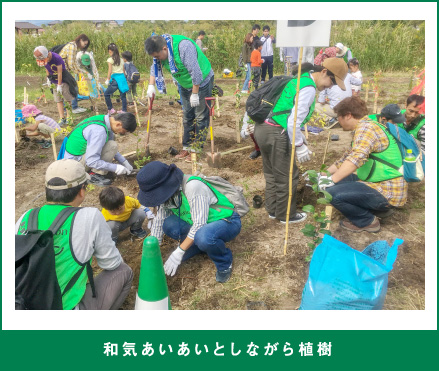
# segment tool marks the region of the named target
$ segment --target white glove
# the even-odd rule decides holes
[[[190,96],[190,101],[191,107],[195,107],[199,106],[200,102],[199,103],[199,98],[198,94],[192,93],[191,98]]]
[[[148,85],[147,93],[147,97],[152,99],[155,94],[156,93],[155,86],[150,84],[151,85]]]
[[[87,73],[87,78],[90,80],[94,79],[93,78],[93,76],[89,73]]]
[[[122,164],[122,166],[123,166],[130,172],[127,174],[130,174],[133,169],[133,168],[126,159]]]
[[[125,167],[119,164],[118,165],[117,163],[115,172],[117,175],[121,175],[125,174],[127,175],[132,171],[130,171]]]
[[[147,226],[149,227],[147,228],[151,230],[154,218],[155,218],[155,216],[152,212],[151,210],[150,210],[146,212],[146,216],[148,220]]]
[[[166,275],[174,276],[176,272],[179,265],[181,264],[185,251],[180,248],[180,246],[179,245],[170,256],[164,265],[164,268]]]
[[[47,77],[46,83],[48,87],[50,87],[52,83],[51,80]]]
[[[298,147],[296,147],[296,153],[298,162],[301,163],[308,161],[310,161],[311,157],[310,156],[312,153],[306,145],[305,143]]]
[[[318,187],[320,191],[324,190],[329,187],[331,187],[336,184],[332,181],[332,176],[321,175],[320,174],[319,179]]]
[[[246,72],[248,71],[248,66],[246,63],[244,67]]]
[[[253,134],[254,133],[254,129],[255,125],[253,124],[248,124],[247,129],[246,127],[246,131],[247,135]]]
[[[109,84],[109,80],[108,79],[103,83],[108,86]]]
[[[57,88],[56,89],[58,94],[62,94],[62,85],[57,85]]]

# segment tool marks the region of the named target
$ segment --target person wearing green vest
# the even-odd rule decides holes
[[[208,59],[194,41],[184,36],[164,34],[151,36],[145,42],[145,50],[148,55],[154,57],[150,72],[150,78],[146,96],[151,97],[156,94],[154,84],[156,83],[159,93],[166,93],[166,87],[163,75],[163,68],[168,71],[181,87],[181,98],[183,110],[183,124],[184,128],[183,141],[183,149],[174,158],[179,159],[185,159],[186,162],[190,162],[190,151],[194,152],[201,149],[205,140],[209,123],[209,110],[205,103],[205,97],[212,97],[212,90],[214,83],[214,72]]]
[[[133,278],[133,273],[130,267],[124,263],[119,251],[111,238],[111,231],[107,224],[103,215],[97,208],[89,207],[83,207],[70,215],[54,236],[55,266],[57,280],[62,293],[62,304],[64,310],[80,309],[102,310],[119,309],[122,305],[129,292]],[[47,230],[56,217],[66,208],[73,207],[79,207],[85,199],[85,189],[90,178],[82,164],[71,159],[64,159],[53,162],[48,168],[45,175],[46,191],[46,204],[41,207],[38,212],[38,229]],[[19,235],[27,233],[29,217],[32,208],[20,217],[15,226],[15,233]],[[91,268],[90,264],[93,255],[98,265],[103,271],[93,278],[91,270],[88,274],[86,266]],[[88,279],[94,282],[95,296],[93,296],[91,285],[86,283]],[[66,289],[69,283],[71,287]]]
[[[372,120],[384,125],[388,122],[398,126],[402,125],[406,122],[406,118],[400,108],[397,104],[389,104],[382,109],[380,114],[375,114],[367,116]]]
[[[159,207],[151,228],[151,235],[157,238],[161,244],[164,234],[179,242],[177,247],[168,258],[164,266],[166,275],[174,276],[178,267],[182,262],[200,253],[206,253],[216,266],[216,281],[222,283],[227,282],[230,278],[232,271],[232,262],[233,258],[231,250],[226,247],[226,242],[233,240],[241,231],[241,219],[239,215],[234,209],[234,205],[221,193],[206,181],[199,177],[184,174],[175,164],[167,165],[158,161],[153,161],[144,166],[137,175],[137,181],[139,185],[139,193],[137,198],[142,205],[148,207]]]
[[[351,49],[341,43],[337,43],[336,45],[335,43],[336,53],[336,57],[339,58],[343,58],[343,59],[347,64],[353,57],[353,55]]]
[[[406,119],[406,122],[398,125],[405,130],[415,138],[420,143],[422,151],[426,152],[425,151],[425,98],[426,97],[415,94],[408,96],[406,104],[406,109],[402,111]]]
[[[265,196],[265,207],[270,219],[277,219],[282,223],[286,223],[286,218],[289,195],[289,173],[291,158],[291,146],[294,144],[298,162],[302,163],[311,160],[311,153],[301,132],[301,128],[310,118],[314,110],[316,90],[320,91],[337,84],[341,89],[345,90],[344,80],[347,73],[347,66],[343,61],[336,58],[327,58],[320,67],[307,63],[303,63],[298,102],[296,126],[294,127],[295,101],[297,78],[293,78],[284,88],[276,104],[264,122],[255,125],[254,135],[262,154],[263,170],[266,183]],[[299,180],[299,170],[294,160],[292,183],[292,196],[289,223],[297,223],[305,220],[308,214],[296,211],[296,191]],[[298,74],[298,66],[293,66],[293,76]],[[294,131],[296,135],[293,144],[293,135]]]
[[[136,117],[131,113],[121,113],[113,116],[105,115],[99,115],[88,118],[79,123],[72,131],[65,140],[65,147],[64,158],[73,159],[82,163],[91,176],[90,183],[100,186],[104,186],[112,184],[111,180],[104,177],[109,171],[120,175],[124,174],[128,175],[134,169],[129,163],[118,151],[117,143],[115,140],[115,134],[123,135],[134,132],[137,128]],[[112,163],[113,158],[120,164],[116,164]]]
[[[365,102],[356,96],[343,99],[336,107],[337,118],[344,131],[354,131],[352,146],[344,155],[328,168],[330,176],[319,175],[319,190],[328,192],[332,197],[331,204],[344,215],[347,219],[340,221],[340,226],[352,232],[378,232],[381,228],[379,218],[390,216],[394,212],[393,208],[403,206],[407,200],[408,185],[400,171],[393,168],[402,166],[403,160],[395,139],[387,130],[385,126],[367,117],[367,107]],[[386,162],[394,166],[389,166]]]

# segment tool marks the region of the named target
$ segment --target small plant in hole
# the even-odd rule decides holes
[[[141,140],[141,139],[138,133],[131,133],[137,138],[136,145],[136,152],[137,160],[134,161],[134,166],[138,169],[142,168],[147,162],[151,160],[151,156],[146,157],[144,154],[146,154],[140,149],[139,148],[139,144]]]
[[[313,223],[307,223],[301,231],[306,237],[311,237],[313,242],[308,242],[307,245],[311,250],[305,260],[308,262],[311,260],[313,252],[317,245],[321,243],[324,234],[331,235],[331,232],[326,228],[330,222],[325,212],[320,205],[325,205],[330,203],[333,197],[326,191],[319,189],[319,184],[327,184],[331,181],[321,179],[317,171],[313,170],[309,170],[305,172],[308,176],[309,182],[314,193],[319,197],[321,192],[324,196],[319,198],[318,197],[316,206],[311,205],[307,205],[302,208],[304,212],[308,212],[313,218]],[[329,176],[332,175],[326,170],[327,166],[323,164],[320,169],[320,173],[323,173]]]

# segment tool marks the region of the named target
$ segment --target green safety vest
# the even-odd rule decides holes
[[[66,151],[72,155],[77,156],[81,156],[85,154],[87,146],[87,142],[83,135],[83,130],[90,125],[99,125],[104,127],[107,135],[106,142],[108,142],[109,138],[109,130],[106,124],[104,119],[105,115],[97,115],[84,120],[77,125],[68,136],[68,139],[66,143]]]
[[[401,172],[386,164],[387,163],[397,167],[401,168],[403,164],[403,160],[397,143],[395,139],[382,124],[373,121],[372,125],[377,124],[385,133],[389,141],[389,146],[384,151],[380,152],[371,153],[368,160],[359,168],[357,170],[357,175],[360,180],[374,183],[384,181],[403,176]]]
[[[420,130],[425,124],[425,115],[419,115],[421,116],[415,120],[419,120],[419,122],[413,126],[411,123],[409,126],[405,126],[405,124],[403,123],[397,124],[400,128],[404,129],[409,134],[413,135],[414,138],[418,139],[418,134]],[[405,115],[406,110],[402,110],[401,113]]]
[[[184,65],[180,57],[179,50],[178,46],[180,42],[184,40],[188,40],[196,47],[197,53],[197,60],[201,70],[202,74],[204,80],[211,70],[211,64],[207,58],[198,46],[194,41],[186,37],[179,35],[170,35],[172,38],[172,45],[174,57],[174,61],[178,71],[177,73],[173,74],[170,69],[169,62],[167,58],[161,62],[163,66],[167,69],[182,87],[187,89],[191,89],[193,85],[192,78],[186,67]]]
[[[84,269],[76,282],[62,297],[63,310],[72,310],[81,300],[85,293],[87,281],[87,270],[82,267],[77,261],[72,252],[70,241],[72,224],[75,213],[72,213],[54,236],[55,262],[55,267],[58,283],[62,293],[70,281],[79,270]],[[68,206],[62,205],[44,205],[40,210],[38,214],[38,230],[47,230],[60,212]],[[27,231],[29,218],[31,209],[22,219],[18,233],[19,235],[23,234]]]
[[[297,85],[297,78],[294,78],[286,85],[273,109],[269,114],[269,118],[276,123],[287,131],[288,119],[294,108],[296,91]],[[300,84],[300,90],[308,86],[312,86],[316,89],[316,84],[307,72],[301,75]],[[314,110],[315,104],[315,98],[312,104],[309,109],[309,113],[301,124],[301,127],[308,122]]]
[[[204,183],[211,189],[218,201],[217,203],[209,206],[209,213],[207,223],[211,223],[212,222],[230,217],[234,211],[234,205],[223,194],[218,191],[206,181],[200,177],[192,176],[188,179],[186,184],[192,180],[198,180]],[[188,224],[193,225],[193,222],[191,218],[190,207],[189,203],[186,197],[183,192],[181,192],[182,200],[182,204],[180,208],[172,208],[171,211],[177,216]]]

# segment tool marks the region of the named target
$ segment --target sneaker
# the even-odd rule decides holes
[[[265,82],[266,81],[260,81],[259,85],[262,86]]]
[[[217,270],[216,275],[216,281],[220,283],[226,283],[230,279],[232,271],[232,267],[231,265],[228,269],[221,271]]]
[[[377,217],[375,215],[375,217],[371,224],[365,227],[361,228],[356,226],[347,220],[347,219],[340,221],[340,226],[345,229],[355,233],[360,233],[358,232],[366,231],[371,233],[375,233],[380,231],[380,223]]]
[[[299,223],[303,221],[307,218],[307,213],[303,212],[295,212],[297,213],[293,216],[289,218],[289,223]],[[279,221],[283,224],[286,224],[286,222],[285,220],[281,220]]]
[[[242,89],[241,94],[248,94],[248,90],[243,90]]]
[[[131,235],[137,238],[145,238],[147,234],[147,232],[141,228],[139,229],[134,230],[130,228],[130,231]]]
[[[260,155],[261,157],[261,152],[256,150],[255,150],[249,155],[249,159],[253,160],[259,157]]]
[[[87,109],[83,108],[78,107],[78,108],[72,110],[72,113],[77,114],[85,112],[86,110]]]
[[[389,217],[394,214],[395,210],[394,208],[391,208],[385,211],[381,211],[371,210],[372,213],[377,217],[382,219],[385,218]]]
[[[90,173],[90,183],[95,185],[104,187],[105,186],[111,185],[112,181],[111,180],[106,178],[102,175],[91,172]]]
[[[108,115],[112,115],[116,113],[115,109],[113,108],[110,110],[108,110]]]
[[[63,126],[67,124],[67,122],[66,118],[63,118],[58,121],[59,126]]]
[[[48,148],[52,147],[52,143],[49,141],[45,141],[41,144],[41,148],[45,149],[49,149]]]
[[[268,215],[269,219],[276,219],[276,218],[274,214],[270,214]]]
[[[34,141],[34,142],[38,144],[42,144],[45,143],[45,139],[38,139]]]
[[[116,112],[119,114],[122,113],[127,113],[127,111],[120,110]]]
[[[184,150],[182,150],[173,158],[178,159],[185,159],[188,155],[190,158],[190,153],[186,150],[182,149]]]

